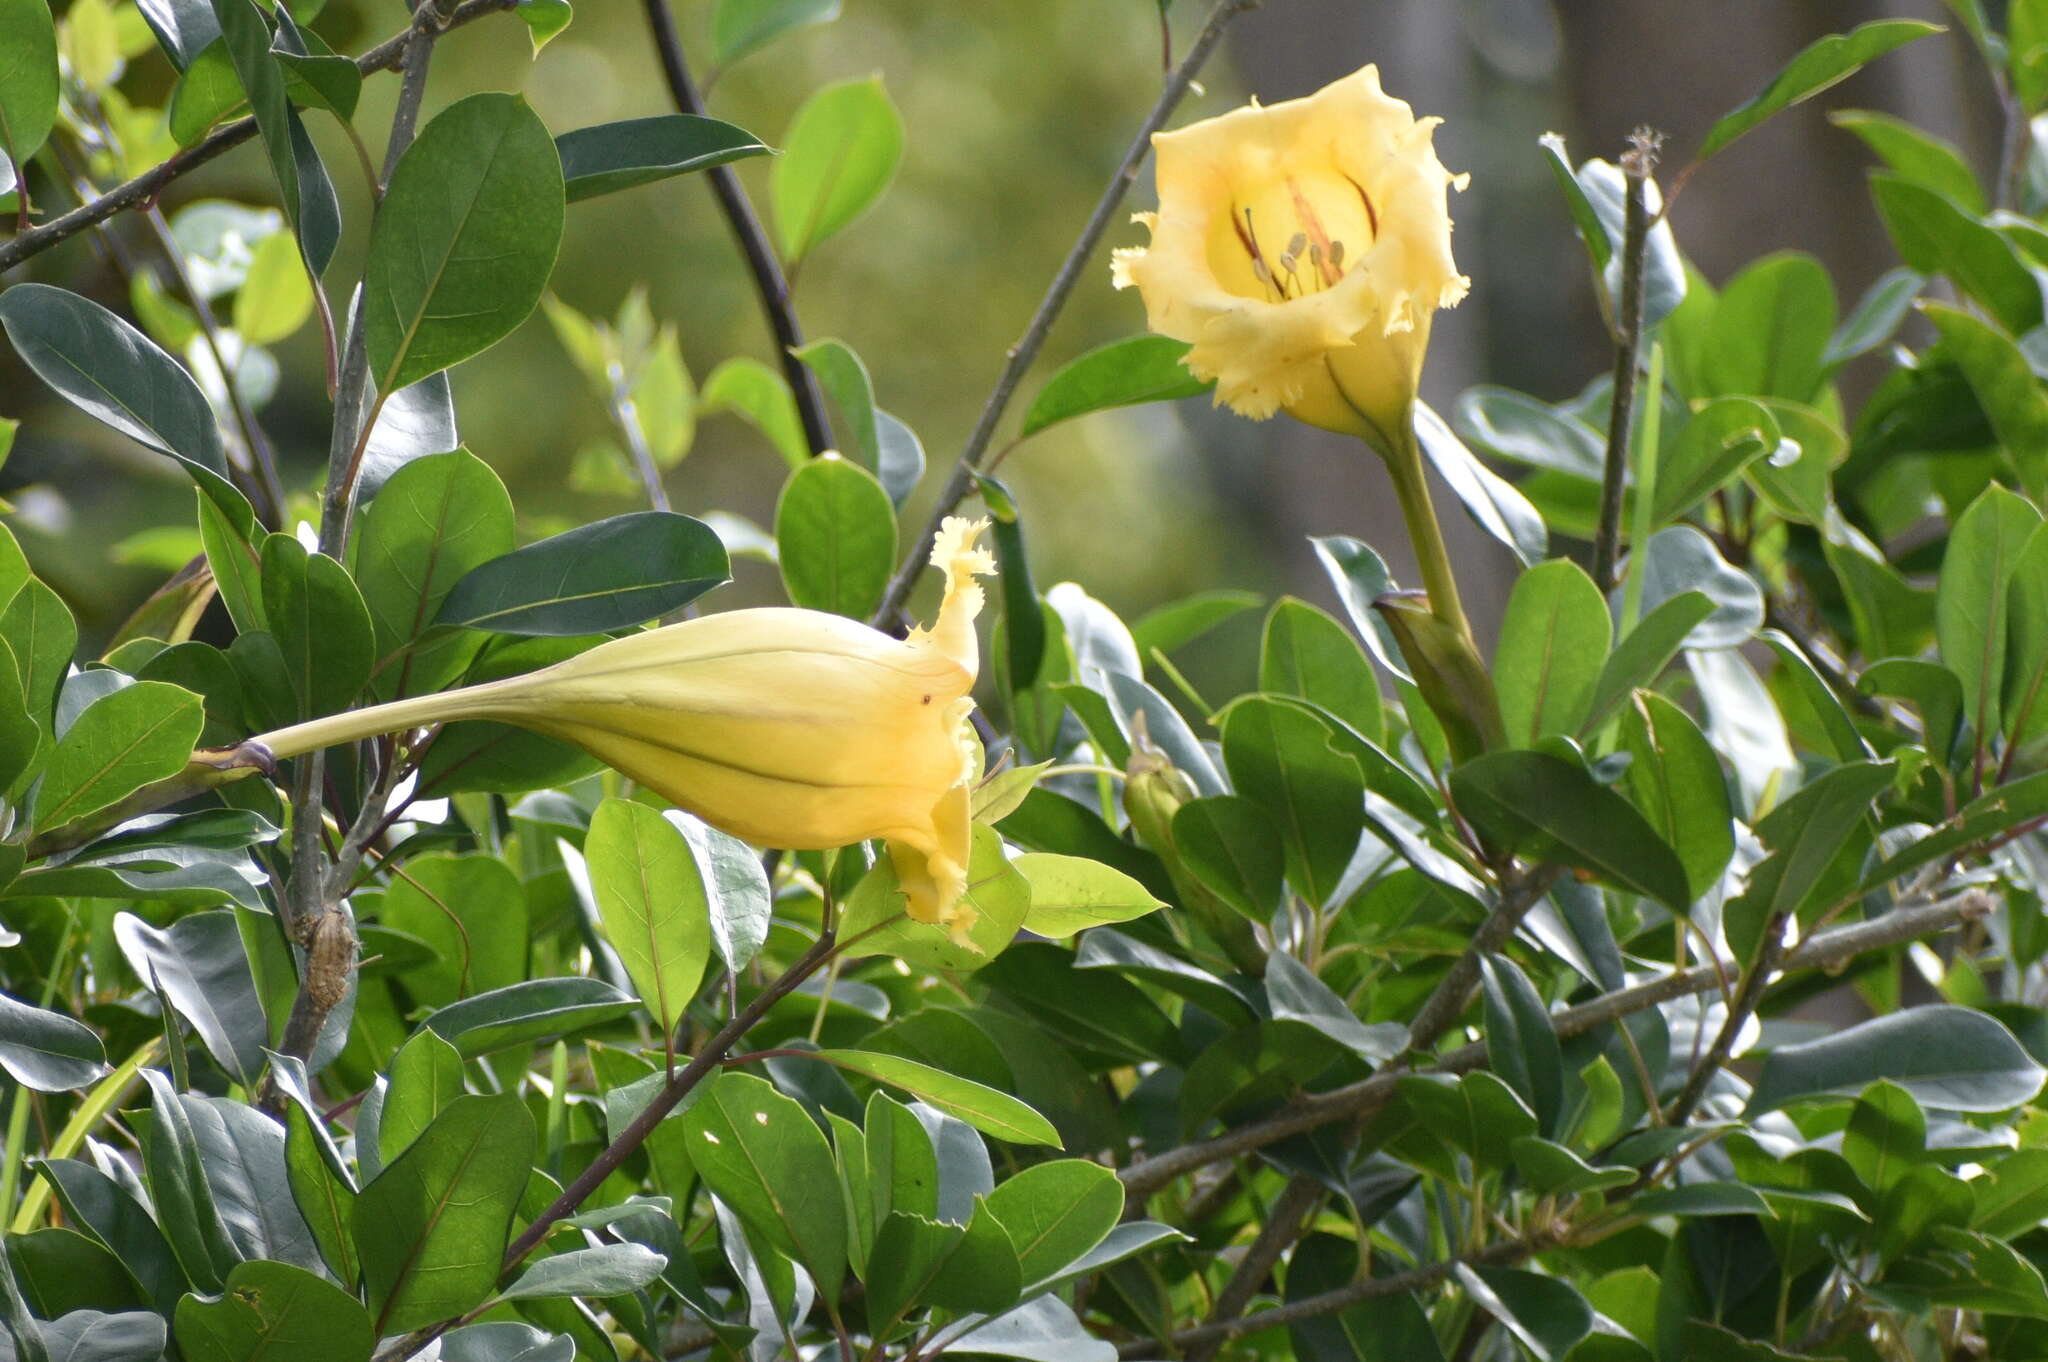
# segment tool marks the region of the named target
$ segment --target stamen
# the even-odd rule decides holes
[[[1333,240],[1330,245],[1328,259],[1332,268],[1341,270],[1345,252],[1344,243],[1340,240]]]
[[[1286,252],[1286,257],[1299,257],[1307,247],[1309,239],[1305,233],[1297,231],[1290,239]]]

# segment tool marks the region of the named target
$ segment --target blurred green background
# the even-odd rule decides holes
[[[880,206],[802,263],[795,299],[809,337],[839,336],[866,358],[881,402],[921,435],[934,470],[904,518],[912,526],[1161,80],[1161,34],[1154,0],[848,0],[838,22],[800,33],[718,75],[711,110],[776,144],[805,94],[828,82],[880,72],[909,129],[904,163]],[[1392,93],[1444,119],[1438,150],[1473,185],[1451,204],[1472,298],[1439,319],[1424,391],[1440,409],[1471,382],[1502,382],[1552,399],[1573,392],[1611,362],[1576,244],[1536,146],[1541,132],[1564,132],[1575,157],[1614,155],[1639,121],[1667,133],[1666,180],[1711,124],[1811,39],[1876,17],[1944,17],[1938,0],[1271,0],[1239,22],[1178,121],[1305,93],[1369,61]],[[1021,500],[1040,585],[1073,577],[1128,617],[1186,592],[1220,585],[1329,600],[1304,536],[1351,532],[1374,542],[1401,573],[1410,560],[1382,479],[1362,447],[1280,420],[1256,426],[1196,401],[1093,416],[1036,438],[1002,467]],[[1920,43],[1768,126],[1697,175],[1672,214],[1684,249],[1714,281],[1772,249],[1812,250],[1833,269],[1845,306],[1892,261],[1861,184],[1867,155],[1824,114],[1846,105],[1889,110],[1953,138],[1980,168],[1996,159],[1998,112],[1960,35]],[[24,423],[0,482],[14,528],[93,637],[107,633],[164,575],[132,536],[189,522],[191,491],[168,466],[68,411],[0,351],[0,413]],[[553,290],[581,311],[609,315],[636,284],[647,287],[656,319],[675,324],[697,380],[730,354],[770,357],[769,340],[726,226],[700,176],[575,204]],[[634,509],[631,496],[577,489],[570,474],[580,450],[612,439],[607,416],[538,314],[513,338],[453,374],[461,435],[506,478],[531,530]],[[480,89],[523,90],[553,131],[670,110],[637,4],[581,1],[573,25],[534,59],[524,25],[497,15],[462,28],[437,47],[427,112]],[[676,510],[728,509],[766,524],[785,466],[751,426],[710,417],[667,482]],[[293,489],[310,491],[323,459],[328,411],[315,326],[278,346],[284,380],[262,415]],[[1138,299],[1110,290],[1105,248],[1060,321],[1011,421],[1044,375],[1083,350],[1143,328]],[[17,271],[126,307],[105,243],[77,240]],[[1439,495],[1482,632],[1490,633],[1508,560]],[[327,118],[311,120],[351,224],[329,282],[351,279],[361,260],[364,187],[352,150]],[[268,202],[262,154],[251,144],[177,183],[167,209],[207,196]],[[315,26],[338,50],[358,52],[405,22],[397,0],[331,0]],[[1222,629],[1191,661],[1199,686],[1248,683],[1249,615]],[[154,51],[136,60],[119,88],[139,106],[162,104],[172,72]],[[397,81],[369,81],[355,124],[379,151]],[[744,561],[720,605],[779,599],[773,568]],[[708,3],[676,0],[686,38],[701,58]],[[1168,15],[1180,41],[1202,21],[1201,0],[1178,0]],[[142,254],[142,225],[129,216],[107,229]],[[739,170],[765,203],[766,161]],[[1131,209],[1151,206],[1148,178],[1130,196]],[[1135,244],[1143,233],[1119,226],[1109,244]],[[157,535],[157,558],[180,541]]]

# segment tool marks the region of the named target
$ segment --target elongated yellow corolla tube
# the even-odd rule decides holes
[[[993,555],[973,545],[988,522],[947,519],[930,558],[946,575],[946,590],[934,624],[900,640],[841,616],[795,608],[744,609],[673,624],[599,645],[564,662],[521,676],[338,714],[257,737],[279,759],[373,736],[459,720],[485,719],[509,723],[573,743],[702,820],[756,846],[824,850],[875,838],[886,839],[913,919],[947,926],[962,940],[974,914],[963,900],[970,843],[969,790],[980,763],[968,717],[979,662],[974,622],[984,600],[976,576],[994,572]]]

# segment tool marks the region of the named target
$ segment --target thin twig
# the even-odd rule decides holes
[[[1209,1140],[1172,1149],[1119,1170],[1129,1200],[1136,1204],[1185,1173],[1262,1148],[1285,1138],[1343,1120],[1370,1117],[1392,1098],[1400,1073],[1387,1072],[1305,1098],[1292,1107]],[[1942,901],[1899,907],[1872,921],[1819,933],[1806,939],[1782,958],[1781,969],[1826,968],[1841,965],[1866,953],[1949,929],[1986,913],[1989,901],[1982,894],[1966,894]],[[1673,999],[1716,989],[1723,974],[1739,967],[1733,962],[1718,959],[1597,997],[1551,1015],[1553,1030],[1562,1038],[1570,1038]],[[1462,1073],[1481,1066],[1486,1060],[1485,1045],[1475,1043],[1444,1054],[1426,1072]]]
[[[1283,1252],[1301,1236],[1325,1190],[1319,1179],[1300,1173],[1290,1180],[1269,1210],[1266,1221],[1216,1299],[1209,1316],[1209,1327],[1222,1326],[1238,1319],[1270,1275]],[[1198,1340],[1186,1348],[1186,1362],[1210,1362],[1228,1337],[1220,1332],[1212,1338]]]
[[[153,202],[173,182],[254,136],[257,130],[253,118],[243,118],[215,129],[207,137],[90,202],[0,244],[0,273],[123,211]],[[359,71],[366,75],[396,68],[413,30],[409,28],[355,59]],[[446,18],[443,28],[453,28],[484,16],[512,9],[518,0],[465,0]]]
[[[1149,150],[1152,136],[1166,123],[1234,18],[1258,6],[1262,0],[1219,0],[1205,24],[1167,80],[1153,108],[1144,120],[1079,236],[1054,277],[1020,340],[1008,352],[1008,359],[919,538],[911,544],[869,621],[878,627],[897,619],[927,558],[943,520],[953,512],[974,486],[975,475],[1003,414],[1111,222]]]
[[[833,447],[833,437],[817,375],[795,354],[805,343],[791,303],[790,288],[774,248],[733,166],[720,164],[705,172],[753,277],[762,310],[775,339],[779,362],[796,402],[807,444],[814,457]],[[647,19],[673,101],[686,114],[704,116],[707,108],[684,59],[680,38],[666,0],[644,0]]]
[[[677,1073],[649,1103],[511,1244],[502,1261],[501,1276],[510,1272],[647,1140],[654,1130],[703,1078],[716,1071],[733,1046],[777,1003],[834,956],[838,944],[829,924],[815,944],[707,1041],[690,1063]],[[376,1362],[404,1362],[457,1322],[452,1319],[410,1333],[378,1356]]]
[[[1468,1004],[1477,982],[1484,957],[1499,951],[1509,941],[1534,904],[1542,899],[1562,872],[1560,866],[1548,865],[1536,869],[1502,891],[1499,903],[1473,937],[1469,945],[1418,1012],[1410,1027],[1409,1054],[1427,1050],[1451,1028]]]
[[[1371,1300],[1435,1287],[1453,1275],[1459,1266],[1503,1266],[1515,1263],[1565,1242],[1566,1230],[1553,1226],[1514,1240],[1503,1241],[1475,1252],[1384,1277],[1367,1278],[1337,1289],[1228,1321],[1208,1323],[1175,1332],[1162,1341],[1174,1347],[1188,1349],[1331,1314]],[[1161,1340],[1146,1339],[1124,1344],[1119,1349],[1120,1358],[1142,1358],[1157,1355]]]
[[[1598,526],[1594,543],[1593,579],[1603,592],[1612,588],[1619,547],[1624,485],[1634,418],[1635,395],[1643,327],[1643,283],[1648,234],[1647,183],[1654,168],[1661,136],[1642,126],[1631,135],[1631,149],[1620,158],[1626,185],[1620,297],[1616,309],[1616,353],[1613,374],[1613,388]]]

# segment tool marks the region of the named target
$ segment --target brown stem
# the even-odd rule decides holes
[[[151,203],[173,182],[255,135],[257,130],[253,118],[243,118],[219,127],[197,143],[86,204],[0,244],[0,273],[123,211]],[[413,29],[385,41],[355,60],[359,71],[366,75],[396,68]],[[450,29],[481,17],[512,9],[518,0],[462,0],[442,26]]]
[[[1297,1175],[1288,1183],[1270,1209],[1263,1227],[1216,1299],[1208,1317],[1211,1328],[1237,1320],[1266,1281],[1283,1252],[1300,1237],[1325,1191],[1320,1181],[1307,1175]],[[1186,1362],[1211,1362],[1228,1337],[1221,1333],[1189,1345],[1185,1353]]]
[[[1634,422],[1635,393],[1643,327],[1643,281],[1648,233],[1647,186],[1661,138],[1646,128],[1637,128],[1631,139],[1631,150],[1620,158],[1626,185],[1620,297],[1617,306],[1613,391],[1598,524],[1594,544],[1593,579],[1603,592],[1612,589],[1619,547],[1624,485]]]
[[[897,619],[927,558],[943,520],[954,511],[975,485],[975,476],[1001,418],[1122,201],[1150,148],[1152,135],[1164,126],[1234,18],[1260,4],[1262,0],[1219,0],[1205,24],[1167,79],[1158,100],[1142,124],[1079,236],[1054,277],[1020,340],[1008,352],[1008,359],[921,534],[910,546],[869,622],[879,628]]]
[[[753,277],[761,308],[774,337],[782,370],[795,399],[807,443],[813,457],[833,447],[833,437],[817,375],[795,354],[805,343],[792,306],[790,287],[775,251],[734,167],[722,164],[705,172]],[[677,30],[666,0],[644,0],[647,19],[673,101],[682,113],[705,116],[706,105],[688,70]]]
[[[1382,1109],[1393,1095],[1399,1073],[1383,1072],[1343,1087],[1308,1096],[1286,1110],[1205,1141],[1178,1147],[1119,1170],[1129,1200],[1135,1203],[1155,1193],[1173,1179],[1207,1165],[1237,1157],[1294,1135],[1343,1120],[1367,1118]],[[1781,968],[1826,968],[1841,965],[1866,953],[1943,931],[1988,912],[1990,904],[1982,894],[1964,894],[1948,900],[1899,907],[1872,921],[1826,931],[1807,938],[1782,958]],[[1714,989],[1733,963],[1717,960],[1598,997],[1551,1015],[1553,1030],[1562,1038],[1571,1038],[1669,1000]],[[1485,1063],[1485,1045],[1474,1043],[1445,1054],[1423,1072],[1462,1073]]]
[[[1547,892],[1563,870],[1551,864],[1536,869],[1502,892],[1498,905],[1474,935],[1472,941],[1421,1008],[1410,1027],[1409,1053],[1425,1051],[1449,1030],[1468,1005],[1485,956],[1498,952],[1511,938],[1528,912]]]

